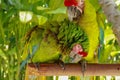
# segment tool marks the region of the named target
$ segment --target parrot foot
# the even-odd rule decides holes
[[[80,61],[82,74],[84,78],[84,74],[86,70],[87,66],[86,60],[82,59],[84,60]]]
[[[64,69],[65,71],[65,65],[63,61],[59,60],[58,64],[59,64],[63,71]]]
[[[58,60],[54,62],[56,63],[63,69],[61,70],[65,70],[65,65],[63,61],[62,60],[62,55],[60,55]]]
[[[34,63],[35,69],[36,67],[39,72],[40,69],[40,63]]]
[[[54,63],[56,63],[63,69],[61,70],[65,70],[65,65],[63,61],[59,60]]]

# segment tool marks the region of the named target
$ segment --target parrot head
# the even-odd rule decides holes
[[[79,21],[80,17],[83,13],[84,11],[83,12],[84,8],[84,0],[64,0],[64,4],[67,8],[68,17],[70,21]]]
[[[81,45],[79,44],[75,44],[73,47],[71,52],[70,53],[70,57],[71,61],[69,61],[73,63],[74,61],[74,63],[79,62],[82,58],[87,56],[87,52],[84,52],[84,51]]]

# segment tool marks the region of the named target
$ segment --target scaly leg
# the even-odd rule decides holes
[[[40,68],[40,63],[33,63],[35,67],[35,69],[36,67],[39,72]]]
[[[84,78],[84,74],[86,70],[87,66],[86,59],[85,61],[84,59],[80,61],[82,74]]]
[[[61,70],[65,70],[65,63],[60,59],[62,59],[62,55],[60,55],[59,58],[55,63],[57,63],[59,65],[61,65],[59,66],[63,69]]]

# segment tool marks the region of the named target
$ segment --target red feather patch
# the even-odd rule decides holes
[[[78,4],[79,3],[75,0],[64,0],[64,5],[68,7],[69,6],[77,6]]]
[[[83,52],[79,52],[77,53],[83,57],[86,57],[87,56],[87,52],[81,51]]]

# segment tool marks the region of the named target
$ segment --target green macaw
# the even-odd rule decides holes
[[[96,52],[97,54],[97,50],[99,43],[99,29],[98,24],[96,18],[96,13],[95,9],[89,1],[90,0],[64,0],[64,4],[67,8],[67,10],[68,16],[70,21],[73,21],[80,25],[80,27],[84,30],[88,37],[89,41],[88,55],[85,57],[85,61],[86,60],[90,62],[94,62],[94,57]]]
[[[68,63],[73,61],[78,62],[83,57],[87,56],[88,47],[89,43],[87,35],[84,32],[78,25],[67,20],[65,20],[61,22],[47,22],[42,26],[36,26],[31,29],[26,35],[25,40],[25,45],[22,57],[23,61],[21,65],[22,66],[26,63],[33,61],[31,62],[36,63],[52,63],[60,59],[61,54],[62,56],[61,60],[66,63],[68,62]],[[78,56],[76,56],[77,54]],[[78,58],[79,57],[79,60]]]

